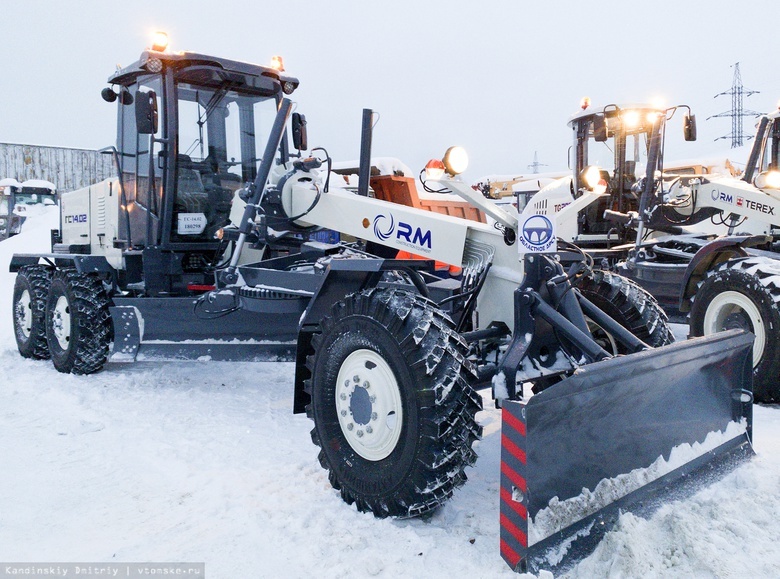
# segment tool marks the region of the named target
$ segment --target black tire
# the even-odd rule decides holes
[[[691,336],[702,336],[727,329],[740,328],[750,331],[756,335],[754,346],[753,377],[754,399],[759,402],[780,402],[780,288],[775,280],[780,273],[780,261],[755,257],[728,260],[709,272],[699,285],[693,303],[689,318]]]
[[[54,273],[46,305],[46,333],[48,345],[52,360],[56,369],[63,373],[86,374],[94,373],[102,369],[107,360],[112,329],[110,320],[109,301],[101,281],[97,277],[78,273],[73,270],[61,270]]]
[[[48,359],[50,355],[47,342],[45,318],[47,297],[51,280],[51,268],[40,265],[24,266],[19,270],[15,282],[13,296],[13,321],[15,337],[19,352],[23,357],[35,359]]]
[[[346,502],[377,516],[416,516],[430,512],[451,497],[454,489],[466,481],[465,467],[473,464],[477,457],[471,445],[482,436],[474,415],[481,409],[481,399],[470,385],[475,376],[473,365],[465,358],[466,344],[453,329],[452,321],[430,301],[416,294],[397,289],[373,289],[351,295],[335,305],[330,316],[321,321],[321,332],[313,339],[314,355],[308,358],[308,367],[313,375],[305,386],[312,399],[306,413],[314,422],[311,440],[320,447],[319,462],[329,473],[329,480]]]
[[[667,315],[650,294],[636,283],[622,276],[601,270],[594,270],[578,279],[574,284],[584,296],[637,337],[652,347],[658,347],[674,342],[673,335],[668,325]],[[615,354],[626,354],[625,348],[612,342],[606,332],[599,327],[591,327],[595,339],[609,352]]]

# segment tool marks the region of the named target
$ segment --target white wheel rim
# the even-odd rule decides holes
[[[16,317],[18,325],[22,332],[25,338],[30,338],[32,331],[32,317],[31,297],[28,290],[24,290],[19,298],[16,308]]]
[[[744,294],[734,291],[728,291],[719,294],[711,301],[705,313],[703,327],[704,336],[726,330],[725,323],[729,315],[743,313],[750,322],[755,339],[753,347],[753,367],[757,365],[763,354],[766,344],[766,333],[762,318],[757,306]]]
[[[341,429],[347,441],[355,452],[367,460],[378,461],[386,458],[393,452],[400,438],[403,422],[402,402],[398,383],[394,374],[383,358],[373,350],[361,349],[353,352],[345,359],[339,370],[335,392],[336,411]]]
[[[71,318],[68,300],[65,296],[60,296],[57,300],[52,317],[52,329],[61,349],[66,350],[69,345],[71,333]]]

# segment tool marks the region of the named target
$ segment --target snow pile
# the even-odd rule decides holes
[[[56,191],[56,185],[50,181],[46,180],[38,179],[30,179],[23,182],[20,186],[23,187],[45,189],[49,189],[51,192]]]
[[[745,433],[747,424],[743,421],[740,423],[730,422],[724,431],[710,432],[702,443],[696,442],[692,445],[687,443],[672,448],[668,461],[660,455],[649,467],[636,469],[628,473],[600,481],[592,491],[584,487],[580,495],[562,501],[557,497],[552,498],[547,507],[539,511],[534,519],[529,522],[529,544],[534,544],[584,518],[604,507],[654,481],[725,443]]]
[[[11,328],[11,317],[13,286],[16,275],[9,272],[9,265],[12,255],[16,253],[36,253],[51,252],[50,231],[59,228],[59,206],[44,206],[40,214],[32,216],[26,219],[20,234],[0,242],[0,329],[0,351],[5,347],[17,351]]]
[[[626,512],[621,516],[616,527],[603,540],[592,555],[580,563],[568,576],[573,577],[632,577],[655,578],[678,577],[777,577],[780,569],[780,551],[776,548],[780,537],[780,504],[777,499],[780,487],[778,452],[780,452],[778,408],[756,407],[756,420],[762,427],[765,444],[758,443],[758,456],[719,482],[703,489],[690,499],[666,504],[647,521]]]
[[[506,382],[506,376],[501,372],[497,372],[492,378],[492,387],[494,395],[496,399],[503,400],[507,399],[509,395]]]

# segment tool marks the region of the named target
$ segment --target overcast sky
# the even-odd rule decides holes
[[[359,157],[361,109],[372,108],[382,115],[375,131],[374,156],[396,156],[417,172],[430,157],[440,157],[450,144],[466,146],[472,162],[465,176],[470,181],[488,173],[526,173],[536,151],[544,170],[566,169],[570,134],[566,122],[585,94],[595,103],[645,102],[660,98],[667,104],[691,104],[699,122],[699,142],[682,144],[680,123],[673,124],[666,157],[687,158],[729,151],[730,141],[714,139],[731,131],[731,118],[704,120],[731,107],[731,97],[712,97],[731,88],[734,62],[739,62],[745,88],[761,92],[744,100],[745,108],[768,112],[778,104],[780,88],[772,31],[780,13],[778,0],[712,1],[510,1],[338,0],[304,1],[220,0],[213,2],[172,0],[152,2],[0,0],[3,43],[0,65],[0,142],[95,148],[113,144],[115,106],[103,102],[99,94],[116,65],[135,62],[156,29],[169,31],[172,51],[188,50],[264,64],[276,53],[284,56],[287,72],[302,81],[293,97],[309,122],[309,145],[326,147],[336,161]],[[746,133],[753,132],[753,119],[744,120]]]

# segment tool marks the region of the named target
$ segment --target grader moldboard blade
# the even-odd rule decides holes
[[[501,489],[500,508],[502,557],[515,571],[563,570],[590,553],[624,510],[647,516],[664,502],[689,495],[696,488],[724,474],[752,455],[752,334],[734,330],[584,366],[568,378],[531,397],[526,403],[506,401],[502,409]]]

